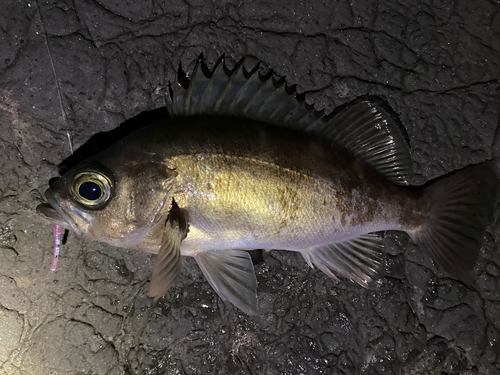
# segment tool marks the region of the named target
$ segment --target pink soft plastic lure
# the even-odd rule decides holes
[[[58,260],[60,245],[60,240],[62,231],[62,227],[59,225],[55,224],[53,228],[54,237],[55,239],[54,254],[53,259],[51,265],[51,272],[55,272],[57,264]]]

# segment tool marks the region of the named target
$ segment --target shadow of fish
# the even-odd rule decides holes
[[[498,183],[494,163],[488,162],[467,168],[421,189],[406,187],[411,182],[413,173],[411,158],[403,133],[382,102],[370,100],[358,100],[328,116],[313,111],[283,84],[254,70],[247,73],[240,64],[230,72],[222,58],[211,73],[199,60],[190,78],[171,86],[169,108],[171,118],[153,123],[128,135],[109,148],[75,166],[53,183],[46,193],[48,204],[39,205],[38,210],[53,222],[82,235],[117,246],[158,253],[148,294],[156,300],[165,294],[181,270],[181,256],[193,256],[218,295],[248,314],[257,313],[256,280],[251,259],[246,249],[280,249],[300,252],[309,266],[315,266],[333,278],[341,275],[367,288],[379,277],[383,262],[383,242],[379,232],[389,230],[404,231],[451,276],[467,281],[478,256],[483,233],[492,216]]]

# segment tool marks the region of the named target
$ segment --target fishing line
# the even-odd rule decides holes
[[[58,77],[54,62],[50,48],[48,40],[48,35],[45,26],[43,17],[37,0],[34,1],[37,7],[37,11],[40,18],[42,31],[49,58],[54,76],[60,106],[62,114],[63,122],[67,125],[66,133],[68,140],[71,154],[75,153],[74,152],[70,123],[68,121],[66,112],[64,108],[62,96]]]
[[[68,141],[71,154],[73,155],[74,151],[72,138],[71,129],[63,103],[62,95],[58,77],[48,40],[48,35],[45,26],[44,19],[41,12],[38,0],[35,0],[38,15],[39,15],[42,32],[47,50],[55,81],[57,94],[58,94],[59,103],[61,110],[63,122],[67,125],[66,134]],[[55,272],[59,255],[61,231],[62,228],[56,224],[53,229],[55,242],[54,250],[54,254],[51,266],[51,272]],[[62,243],[65,244],[68,234],[68,230],[65,229]]]

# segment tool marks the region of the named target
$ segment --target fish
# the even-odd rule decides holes
[[[310,267],[316,267],[334,280],[348,279],[366,288],[373,287],[384,274],[384,231],[403,231],[450,276],[469,283],[485,231],[492,218],[498,191],[498,175],[496,163],[488,161],[468,167],[420,187],[412,186],[414,172],[407,134],[392,110],[381,98],[361,97],[328,115],[309,106],[294,88],[271,74],[264,74],[257,68],[247,71],[241,62],[230,70],[222,57],[210,71],[200,57],[191,75],[181,76],[169,86],[167,105],[170,116],[148,124],[118,140],[114,144],[76,165],[54,181],[45,192],[46,202],[37,207],[38,212],[55,224],[88,238],[116,246],[158,254],[147,295],[156,301],[167,293],[182,270],[182,257],[193,257],[217,294],[247,314],[258,314],[257,281],[249,251],[256,249],[298,251]]]

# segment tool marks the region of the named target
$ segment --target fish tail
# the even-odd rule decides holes
[[[424,226],[412,236],[416,243],[429,252],[433,259],[447,272],[453,277],[466,282],[471,282],[471,271],[478,257],[481,244],[486,227],[492,219],[499,181],[494,162],[485,162],[480,164],[466,168],[432,184],[424,191],[424,200],[430,203],[429,218]]]

